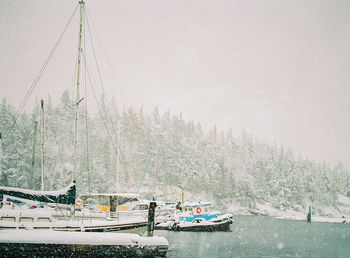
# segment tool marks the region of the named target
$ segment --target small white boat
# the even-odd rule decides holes
[[[183,231],[203,231],[207,232],[214,231],[229,231],[230,229],[230,224],[232,224],[232,218],[224,215],[217,218],[210,220],[206,220],[202,218],[197,218],[192,221],[193,222],[181,221],[167,221],[157,224],[155,227],[156,230],[160,230]]]
[[[176,216],[178,221],[181,222],[191,222],[199,218],[209,221],[215,222],[220,221],[225,219],[229,219],[233,222],[232,214],[229,213],[225,214],[221,214],[220,211],[216,211],[211,209],[211,202],[199,202],[197,203],[185,203],[183,208],[182,206],[183,212],[176,214]]]
[[[232,214],[225,214],[221,215],[219,211],[211,211],[210,207],[212,203],[208,202],[201,202],[197,203],[187,203],[182,207],[183,211],[177,214],[172,218],[167,219],[159,223],[156,223],[155,228],[157,230],[164,230],[187,231],[226,231],[230,230],[230,225],[233,221],[233,217]]]

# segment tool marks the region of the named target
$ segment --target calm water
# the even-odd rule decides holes
[[[309,223],[302,221],[281,220],[263,216],[234,216],[234,221],[229,232],[183,232],[155,231],[155,235],[167,237],[169,244],[170,250],[166,257],[350,257],[350,224],[322,223]]]

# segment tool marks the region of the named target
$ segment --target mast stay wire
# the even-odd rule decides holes
[[[89,23],[88,17],[86,14],[86,19],[89,35],[91,41],[91,45],[93,50],[94,60],[95,58],[95,63],[97,68],[99,80],[101,85],[103,98],[106,106],[107,111],[112,127],[116,137],[118,135],[116,130],[115,127],[110,110],[106,96],[102,80],[101,75],[101,73],[99,65],[97,59],[94,43],[92,37],[90,28]],[[118,142],[118,138],[117,141]],[[118,147],[118,143],[117,144]]]
[[[90,73],[87,67],[86,60],[84,60],[84,64],[87,74],[92,90],[95,100],[96,101],[99,113],[101,116],[103,119],[103,115],[100,105],[98,101],[96,92],[94,86],[93,86],[94,84],[90,75]],[[122,154],[120,151],[118,156],[118,152],[117,147],[116,147],[110,132],[110,130],[109,130],[106,122],[104,118],[102,121],[106,130],[108,136],[111,140],[112,145],[115,153],[120,162],[124,164],[124,166],[127,166],[125,161],[124,163],[122,159],[121,158]],[[124,170],[125,172],[125,167]],[[135,185],[135,182],[134,183]]]
[[[106,59],[110,69],[120,91],[122,97],[126,106],[127,106],[127,102],[125,96],[121,87],[121,85],[120,80],[119,80],[117,75],[113,69],[113,67],[104,47],[102,43],[102,41],[97,31],[93,21],[91,18],[90,13],[89,15],[87,8],[86,10],[86,16],[89,16],[92,25],[92,29],[94,30],[98,40],[100,44],[103,51],[103,53]]]
[[[4,135],[4,138],[9,134],[13,127],[16,123],[23,109],[34,89],[38,83],[42,75],[50,61],[58,46],[61,41],[62,38],[70,24],[77,10],[79,5],[76,5],[76,6],[73,12],[60,35],[58,39],[50,51],[49,54],[34,80],[26,94],[17,111],[16,110],[15,118],[13,122],[7,129]]]
[[[117,154],[117,159],[122,162],[120,157],[122,153],[120,148],[118,136],[117,132],[115,128],[115,125],[113,121],[111,113],[106,96],[102,80],[101,76],[101,72],[97,59],[94,43],[91,33],[91,31],[87,14],[85,12],[88,30],[92,48],[96,66],[97,68],[99,79],[101,85],[103,96],[104,103],[106,107],[109,119],[111,123],[113,131],[117,140],[117,149],[116,156]],[[111,139],[113,138],[111,137],[110,137]]]
[[[90,169],[89,150],[89,141],[88,122],[88,112],[87,105],[88,100],[87,93],[87,80],[86,75],[87,77],[87,69],[84,69],[84,80],[85,100],[85,119],[86,143],[86,158],[87,162],[86,166],[87,171],[88,189],[89,193],[91,193],[91,186]],[[84,48],[83,53],[83,61],[85,64],[86,60],[86,23],[84,18],[83,21],[83,37],[84,41],[83,44]]]

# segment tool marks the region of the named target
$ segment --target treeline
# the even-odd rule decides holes
[[[113,102],[107,108],[101,99],[99,114],[87,115],[82,105],[79,117],[77,184],[79,192],[104,192],[121,191],[136,192],[139,188],[154,191],[153,196],[162,192],[163,198],[167,197],[167,190],[180,184],[187,190],[224,206],[233,200],[243,206],[253,208],[257,202],[266,201],[281,209],[299,209],[315,202],[324,206],[335,206],[338,194],[348,195],[348,172],[340,163],[332,167],[324,163],[316,163],[309,160],[294,156],[291,150],[257,141],[251,136],[244,133],[236,137],[231,130],[227,132],[217,132],[216,127],[205,133],[200,124],[185,120],[179,115],[173,115],[168,111],[161,115],[156,107],[151,114],[144,114],[143,109],[135,110],[132,106],[119,111]],[[2,173],[0,177],[0,185],[40,189],[41,172],[40,167],[41,136],[40,121],[40,106],[38,101],[31,114],[22,114],[15,125],[2,141]],[[74,144],[74,133],[73,129],[74,109],[72,98],[65,91],[56,107],[49,100],[45,102],[44,140],[45,190],[51,190],[65,187],[72,179]],[[16,109],[3,98],[0,107],[0,131],[4,133],[14,119]],[[38,125],[35,135],[34,131],[36,120]]]

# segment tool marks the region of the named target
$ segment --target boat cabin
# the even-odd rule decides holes
[[[131,210],[132,204],[138,203],[139,194],[125,193],[103,193],[101,194],[94,193],[90,194],[84,194],[79,197],[82,202],[82,206],[90,209],[94,209],[98,211],[105,212],[127,211]]]
[[[211,203],[209,202],[199,202],[197,203],[184,203],[184,212],[181,213],[179,217],[179,221],[182,221],[191,222],[198,218],[202,218],[206,220],[209,220],[217,217],[221,214],[217,211],[211,211]]]

